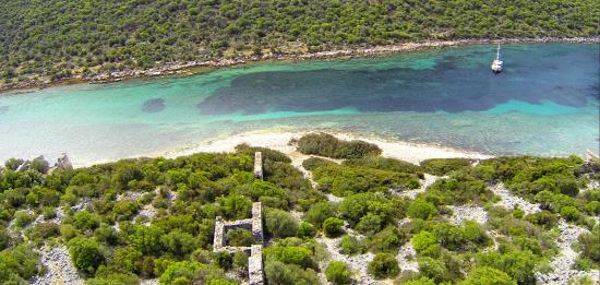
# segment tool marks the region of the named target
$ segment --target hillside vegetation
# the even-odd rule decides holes
[[[453,159],[428,161],[422,166],[374,155],[348,159],[339,164],[320,158],[307,159],[304,164],[316,178],[317,190],[291,163],[290,158],[280,152],[240,145],[234,153],[210,154],[201,153],[175,159],[133,159],[72,170],[56,170],[48,174],[48,165],[39,159],[26,171],[15,170],[23,161],[9,160],[0,172],[0,284],[25,284],[36,276],[44,276],[44,266],[55,272],[47,263],[50,248],[66,253],[58,268],[72,264],[87,284],[139,284],[140,279],[158,278],[161,284],[239,284],[247,281],[248,257],[242,253],[212,253],[215,216],[231,219],[249,218],[252,202],[261,201],[265,207],[264,218],[267,242],[264,252],[265,276],[269,284],[320,284],[323,276],[332,284],[351,284],[361,273],[371,280],[393,278],[397,284],[535,284],[537,274],[555,270],[554,260],[562,260],[564,224],[582,233],[572,237],[578,254],[569,266],[581,272],[600,269],[597,238],[600,231],[597,218],[600,213],[600,189],[591,187],[599,184],[600,163],[585,163],[579,158],[502,157],[483,161],[475,166]],[[509,193],[537,207],[533,209],[509,206],[493,190],[499,183],[505,184]],[[227,232],[229,243],[236,245],[248,245],[251,232],[241,229]],[[254,151],[263,151],[265,180],[256,179],[252,172]],[[482,210],[486,219],[455,221],[461,208]],[[445,174],[425,189],[419,190],[423,176],[431,170]],[[365,261],[361,266],[347,261],[352,258]],[[413,248],[413,255],[406,259],[407,248]],[[341,145],[345,142],[330,140],[330,144]],[[417,190],[415,197],[405,195]],[[303,138],[309,142],[319,137]]]
[[[321,1],[291,0],[133,0],[126,1],[54,0],[0,0],[0,77],[3,82],[12,82],[41,75],[53,79],[134,68],[145,69],[169,62],[199,60],[267,53],[302,53],[339,47],[393,44],[409,41],[471,38],[538,37],[546,36],[567,37],[597,35],[600,6],[595,0],[551,1],[433,0],[350,0],[346,1],[326,0]]]

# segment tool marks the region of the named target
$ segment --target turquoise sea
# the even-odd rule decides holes
[[[552,155],[583,154],[587,148],[598,152],[599,146],[600,57],[598,44],[516,44],[503,46],[505,72],[494,76],[488,67],[495,53],[495,46],[483,45],[411,52],[386,57],[291,63],[261,63],[223,69],[191,76],[137,80],[101,85],[81,84],[49,88],[24,94],[9,92],[0,95],[0,162],[12,157],[31,158],[41,154],[52,160],[62,152],[68,152],[76,163],[136,156],[179,148],[215,137],[258,129],[316,129],[349,131],[405,141],[437,144],[491,154],[527,154]]]

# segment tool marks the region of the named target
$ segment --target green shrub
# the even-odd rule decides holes
[[[327,280],[333,284],[339,285],[346,284],[351,284],[351,278],[352,274],[349,269],[347,265],[343,262],[337,261],[333,261],[328,264],[325,273]]]
[[[417,199],[411,203],[408,208],[407,211],[408,216],[412,218],[424,219],[425,220],[430,218],[437,214],[437,209],[434,204],[421,199]]]
[[[319,202],[314,205],[307,211],[303,217],[304,220],[320,228],[322,224],[326,219],[331,217],[335,217],[337,210],[335,205],[331,203],[327,202]]]
[[[97,215],[86,210],[82,211],[76,212],[73,218],[73,225],[78,229],[83,231],[88,230],[93,230],[97,228],[100,224],[100,217]]]
[[[492,252],[478,255],[477,259],[480,266],[485,266],[494,268],[504,272],[510,276],[513,279],[519,283],[533,282],[535,279],[534,274],[534,270],[539,260],[539,258],[529,251],[513,251],[504,253]]]
[[[267,209],[265,212],[265,228],[267,232],[277,238],[282,238],[296,236],[298,229],[298,223],[294,217],[290,214],[282,210],[276,209]]]
[[[101,253],[99,244],[94,240],[81,237],[77,237],[69,241],[69,250],[71,257],[74,264],[77,269],[85,273],[91,274],[95,273],[96,269],[104,262],[104,257]]]
[[[482,267],[474,269],[470,272],[468,278],[464,281],[459,284],[463,285],[516,285],[517,283],[512,279],[504,272],[494,268],[486,267]]]
[[[370,155],[377,155],[381,154],[381,150],[377,145],[368,143],[361,141],[352,141],[348,142],[340,140],[331,135],[323,133],[314,133],[305,135],[298,140],[298,151],[304,154],[310,154],[336,158],[346,158],[344,159],[361,158]]]
[[[600,266],[600,244],[599,240],[600,234],[600,226],[596,226],[590,233],[580,235],[579,239],[579,243],[582,249],[581,256],[588,258],[594,262],[595,262],[597,266]]]
[[[203,264],[191,261],[182,261],[180,262],[175,262],[169,265],[159,278],[160,284],[188,284],[190,285],[194,283],[208,284],[214,280],[224,280],[224,274],[222,270],[211,265]]]
[[[418,259],[419,271],[422,275],[431,278],[439,284],[450,279],[449,277],[448,270],[446,266],[442,260],[435,259],[430,257],[422,257]]]
[[[29,284],[25,281],[38,274],[41,267],[38,259],[39,257],[37,253],[25,245],[20,245],[13,248],[7,249],[0,251],[0,283],[5,284]]]
[[[407,234],[398,229],[398,227],[390,225],[383,230],[377,233],[370,238],[369,243],[369,248],[374,252],[381,251],[396,252],[407,240]]]
[[[317,231],[313,225],[309,223],[305,222],[301,222],[298,227],[297,236],[301,238],[311,238],[315,236],[317,232]]]
[[[114,284],[127,285],[136,285],[140,283],[139,278],[135,275],[131,274],[113,273],[109,273],[111,274],[106,274],[102,276],[97,276],[94,278],[87,279],[85,283],[87,285],[110,285]]]
[[[32,222],[34,221],[34,216],[26,211],[19,211],[14,214],[15,219],[15,223],[14,224],[18,227],[24,227],[28,225]]]
[[[560,213],[566,220],[571,221],[575,221],[579,219],[581,215],[580,211],[575,207],[573,206],[566,206],[561,209]]]
[[[449,158],[447,159],[429,159],[425,160],[420,163],[421,166],[425,171],[434,175],[441,176],[446,175],[453,171],[469,168],[473,160],[462,158]]]
[[[438,241],[434,234],[430,232],[426,231],[422,231],[412,237],[411,242],[416,252],[421,254],[425,256],[436,256],[439,254],[440,248]]]
[[[273,284],[290,285],[303,284],[310,285],[314,284],[316,285],[321,284],[319,278],[314,270],[310,268],[304,269],[298,265],[292,264],[285,264],[279,261],[267,259],[265,263],[265,276],[268,284]]]
[[[398,275],[400,271],[395,255],[390,254],[386,253],[378,253],[374,258],[368,265],[368,273],[372,275],[377,279],[381,279],[390,278],[394,277]]]
[[[331,237],[335,237],[343,233],[343,229],[344,221],[340,219],[333,217],[331,217],[326,219],[323,223],[323,230],[326,236]]]
[[[343,253],[347,255],[361,254],[366,251],[366,247],[363,241],[359,240],[352,236],[348,235],[345,235],[341,238],[339,246],[342,250],[342,254]]]
[[[241,228],[237,228],[239,229],[232,229],[227,232],[226,237],[227,240],[229,245],[234,246],[249,246],[253,244],[254,239],[251,231]]]

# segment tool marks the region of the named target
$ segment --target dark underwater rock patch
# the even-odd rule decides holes
[[[142,107],[142,111],[148,113],[154,113],[159,112],[165,109],[166,108],[165,101],[164,99],[160,98],[155,98],[157,99],[152,99],[145,101]]]

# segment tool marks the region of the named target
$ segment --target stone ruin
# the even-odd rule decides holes
[[[69,158],[66,153],[62,153],[61,157],[58,158],[56,164],[55,162],[54,168],[58,169],[62,169],[69,170],[73,169],[73,166]]]
[[[262,153],[260,152],[255,152],[254,169],[254,175],[256,178],[263,179],[263,168]]]
[[[252,206],[252,218],[232,221],[224,221],[221,216],[216,216],[213,246],[213,252],[226,251],[232,253],[239,251],[242,251],[249,255],[248,266],[249,285],[264,285],[262,250],[264,241],[262,215],[262,206],[261,202],[255,202]],[[227,231],[242,228],[251,231],[255,242],[250,247],[239,247],[229,246],[226,237]]]

